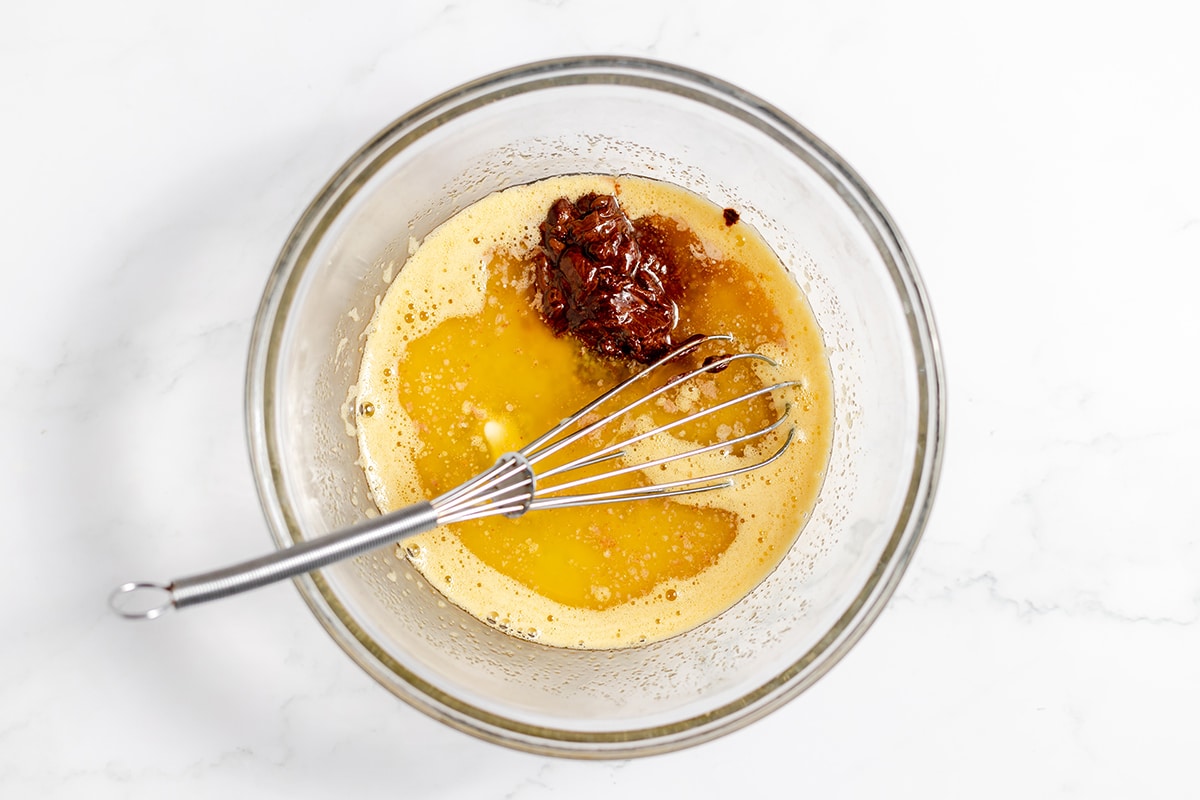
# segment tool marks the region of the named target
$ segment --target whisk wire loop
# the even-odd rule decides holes
[[[789,431],[781,447],[763,460],[714,473],[626,488],[570,494],[565,492],[658,467],[756,441],[779,429],[788,418],[789,405],[777,419],[754,431],[661,457],[587,474],[586,469],[624,457],[632,446],[744,403],[798,385],[798,381],[784,381],[756,389],[631,435],[606,446],[544,470],[535,472],[535,465],[639,409],[672,389],[676,389],[701,375],[720,372],[736,361],[757,360],[778,367],[775,361],[760,353],[739,353],[720,355],[672,378],[591,421],[588,416],[667,365],[709,341],[732,341],[732,336],[723,334],[691,338],[574,413],[521,450],[503,455],[490,469],[432,501],[441,525],[498,515],[517,517],[533,509],[558,508],[683,495],[731,487],[731,477],[761,468],[781,457],[794,440],[794,429]],[[567,478],[556,483],[546,483],[550,478]]]

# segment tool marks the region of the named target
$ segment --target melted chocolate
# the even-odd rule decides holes
[[[732,208],[725,208],[723,211],[723,216],[726,226],[730,227],[738,222],[740,218],[739,212]]]
[[[604,356],[623,356],[646,364],[664,355],[673,345],[671,334],[678,321],[678,301],[683,292],[668,239],[652,217],[630,221],[612,195],[586,194],[573,203],[564,197],[554,202],[541,228],[541,244],[532,257],[541,316],[556,334],[568,333]]]

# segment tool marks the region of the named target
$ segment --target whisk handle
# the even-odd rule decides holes
[[[349,528],[279,550],[271,554],[219,569],[174,580],[168,584],[133,582],[122,584],[110,596],[110,605],[117,614],[128,619],[153,619],[168,611],[223,598],[328,566],[332,563],[357,556],[379,547],[435,528],[438,524],[437,512],[429,502],[422,502],[357,524]]]

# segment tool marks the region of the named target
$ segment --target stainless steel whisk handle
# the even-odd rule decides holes
[[[349,528],[228,567],[174,580],[168,584],[148,582],[128,582],[116,588],[109,597],[109,605],[117,614],[128,619],[153,619],[169,611],[222,598],[316,570],[410,536],[431,530],[438,526],[438,513],[430,502],[421,502],[357,524]]]

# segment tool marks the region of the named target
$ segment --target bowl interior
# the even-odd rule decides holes
[[[721,616],[685,634],[658,643],[602,653],[556,649],[509,637],[446,602],[388,548],[300,581],[305,597],[340,644],[388,689],[436,716],[485,737],[528,749],[581,754],[642,752],[706,738],[755,717],[804,688],[832,664],[880,609],[915,544],[936,473],[936,353],[912,265],[872,197],[822,145],[801,129],[733,89],[691,73],[623,62],[527,69],[464,88],[406,116],[360,152],[312,205],[283,254],[259,322],[263,357],[251,363],[251,429],[264,505],[280,545],[316,537],[376,513],[357,460],[352,413],[363,335],[378,298],[404,264],[411,240],[419,241],[443,220],[492,191],[550,176],[580,172],[639,175],[670,181],[739,211],[775,250],[806,294],[823,332],[835,384],[835,434],[831,462],[816,510],[784,561],[750,595]]]

